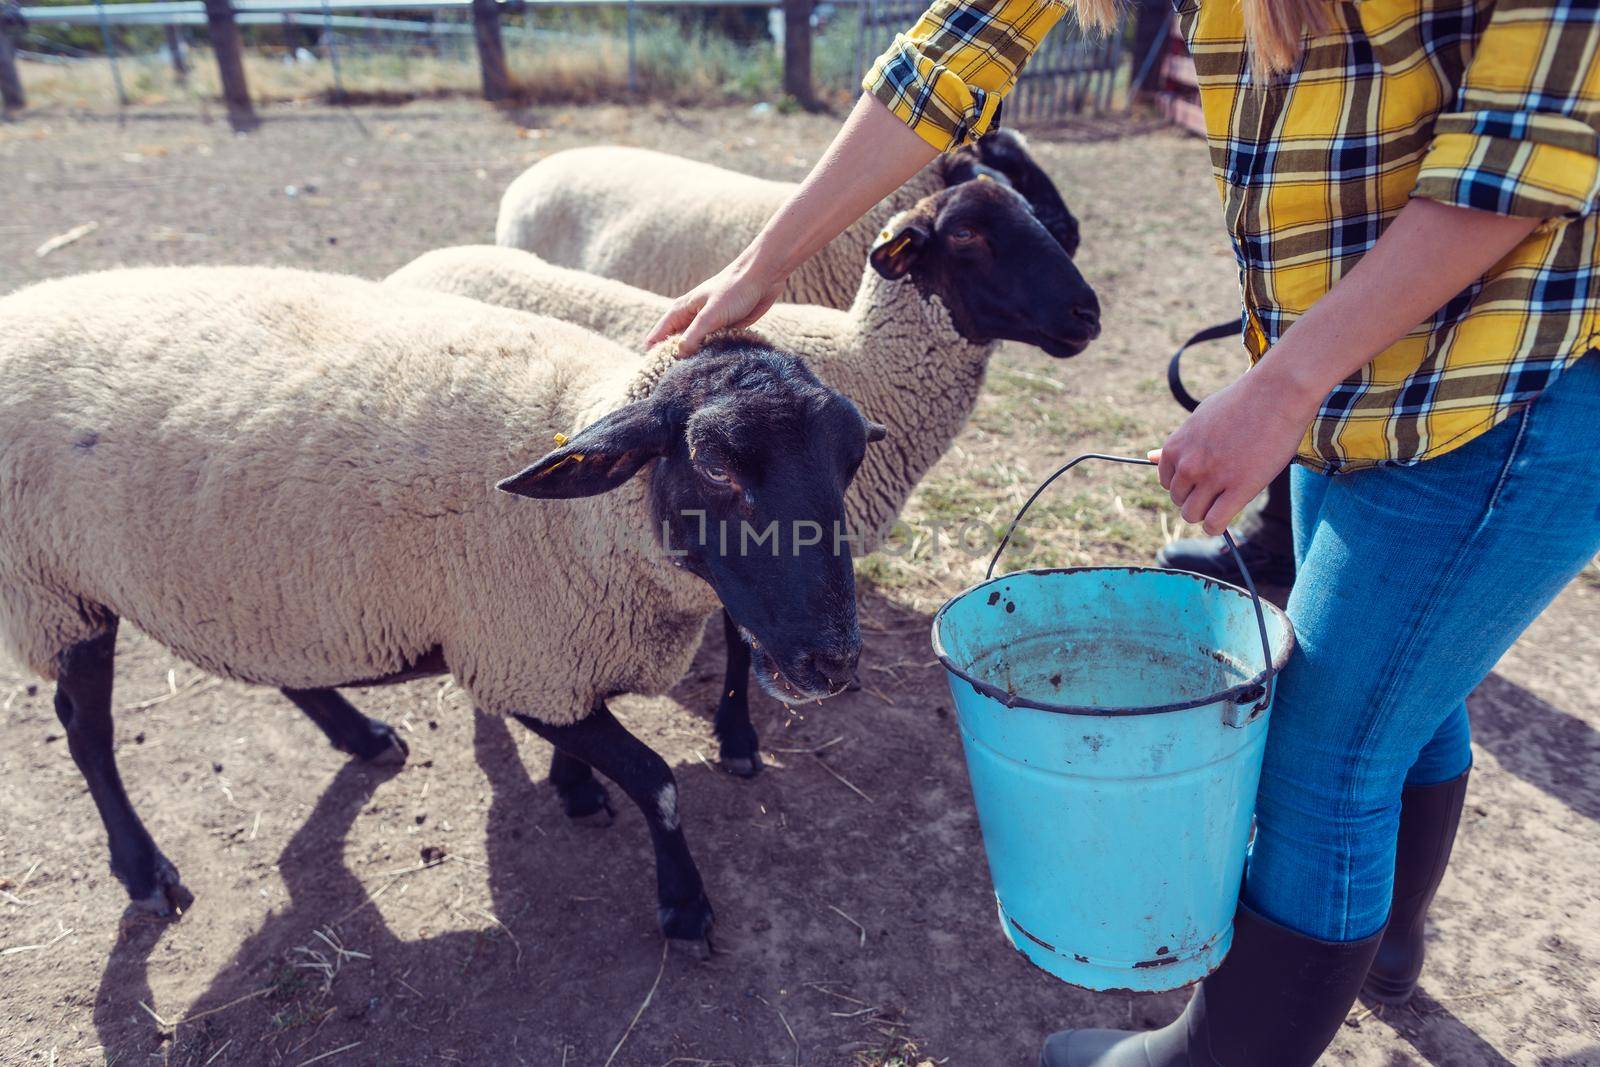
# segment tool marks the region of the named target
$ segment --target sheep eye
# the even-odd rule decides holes
[[[975,230],[969,227],[959,227],[953,231],[950,235],[951,240],[958,244],[966,244],[974,242],[978,236]]]
[[[715,464],[707,464],[700,467],[701,474],[709,481],[719,485],[731,485],[733,481],[731,473],[723,466]]]

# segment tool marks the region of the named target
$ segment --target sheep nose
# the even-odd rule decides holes
[[[836,691],[842,689],[852,681],[859,658],[859,649],[854,649],[843,655],[821,652],[813,652],[807,658],[809,667],[829,682],[829,688]]]
[[[1078,305],[1073,308],[1072,313],[1073,317],[1083,323],[1090,331],[1092,336],[1098,336],[1100,329],[1100,316],[1098,307],[1089,305]]]

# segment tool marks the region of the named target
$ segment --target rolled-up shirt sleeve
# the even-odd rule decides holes
[[[898,35],[888,50],[878,58],[863,81],[863,89],[878,99],[922,138],[942,152],[970,142],[986,132],[1003,97],[1011,89],[1028,58],[1067,9],[1064,0],[937,0],[909,31]]]
[[[1455,103],[1437,117],[1432,138],[1412,194],[1429,200],[1508,215],[1542,218],[1576,218],[1593,213],[1600,204],[1600,7],[1589,0],[1498,0],[1464,75]]]

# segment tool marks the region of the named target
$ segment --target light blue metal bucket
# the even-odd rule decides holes
[[[993,577],[994,565],[1026,511],[1050,483],[1085,458],[1146,465],[1147,460],[1089,454],[1062,467],[1029,498],[990,562],[989,578],[949,600],[933,619],[933,648],[947,670],[1004,933],[1027,959],[1062,980],[1093,990],[1164,991],[1198,981],[1218,965],[1227,951],[1250,838],[1275,674],[1287,660],[1294,638],[1287,616],[1258,597],[1246,572],[1248,591],[1187,572],[1135,567],[1089,567],[1024,571]]]

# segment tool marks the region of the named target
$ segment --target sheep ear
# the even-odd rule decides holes
[[[950,186],[976,180],[991,181],[1010,187],[1012,183],[1004,173],[971,157],[966,157],[953,162],[946,170],[946,183]]]
[[[893,280],[903,277],[911,270],[930,235],[926,228],[915,222],[908,222],[896,229],[885,229],[869,253],[869,263],[883,277]]]
[[[885,425],[869,420],[866,422],[866,441],[869,443],[880,442],[886,439],[887,435],[887,429]]]
[[[671,442],[670,428],[649,399],[630,404],[594,423],[569,440],[558,434],[558,447],[521,472],[496,484],[501,491],[538,499],[559,499],[599,495],[623,485],[648,462],[665,454]]]

